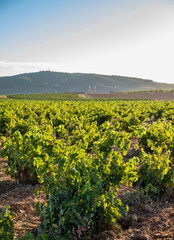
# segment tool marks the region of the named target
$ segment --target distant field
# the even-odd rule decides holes
[[[160,91],[147,91],[127,92],[107,93],[94,93],[88,94],[68,93],[63,93],[65,94],[60,93],[56,93],[46,94],[48,93],[42,94],[28,94],[8,95],[0,95],[0,98],[7,98],[19,100],[34,100],[63,101],[73,100],[75,101],[77,100],[86,101],[94,99],[97,100],[107,99],[110,100],[118,99],[120,100],[127,99],[134,100],[132,99],[143,100],[157,100],[174,101],[174,92],[172,91],[162,91],[158,90]]]
[[[174,92],[170,91],[166,91],[162,92],[158,91],[157,92],[153,91],[149,92],[143,91],[145,92],[132,92],[124,93],[122,92],[118,93],[105,93],[87,94],[86,95],[87,98],[97,99],[104,98],[109,98],[109,99],[113,98],[130,99],[153,100],[165,100],[174,101]]]
[[[21,100],[44,100],[55,101],[59,101],[64,100],[62,101],[71,100],[80,100],[81,98],[79,97],[77,93],[63,93],[65,94],[59,93],[54,93],[50,94],[44,93],[46,94],[25,94],[11,95],[7,95],[7,98]]]

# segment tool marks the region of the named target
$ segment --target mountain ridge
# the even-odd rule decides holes
[[[106,75],[91,73],[73,73],[61,72],[43,71],[38,72],[27,73],[10,76],[0,77],[0,94],[21,94],[44,93],[52,93],[56,92],[60,93],[69,92],[88,92],[89,85],[91,88],[91,92],[94,91],[94,87],[96,87],[96,91],[105,93],[114,92],[140,91],[147,90],[156,90],[160,89],[169,90],[174,89],[174,84],[171,84],[155,82],[152,80],[133,77],[129,77],[116,75]]]

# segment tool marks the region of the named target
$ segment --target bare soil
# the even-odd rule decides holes
[[[120,93],[101,93],[85,94],[86,98],[92,98],[96,99],[99,98],[113,98],[130,99],[153,100],[165,100],[174,101],[174,92],[130,92],[126,93],[122,92]]]
[[[0,98],[7,98],[7,96],[5,95],[0,95]]]
[[[78,94],[78,96],[82,98],[86,98],[86,95],[84,94]]]
[[[7,164],[7,161],[1,158],[0,159],[0,209],[4,206],[10,206],[10,211],[14,212],[15,214],[13,218],[14,223],[15,237],[16,240],[18,236],[19,237],[24,236],[25,229],[26,230],[32,230],[32,229],[37,227],[38,224],[40,224],[40,220],[39,215],[36,211],[35,204],[39,201],[44,204],[46,201],[45,195],[41,192],[36,198],[35,193],[35,189],[39,187],[39,185],[31,186],[33,185],[27,184],[20,184],[16,181],[15,181],[8,176],[3,171]]]

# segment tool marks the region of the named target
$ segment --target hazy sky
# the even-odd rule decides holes
[[[101,73],[101,74],[131,76],[151,79],[155,81],[174,83],[174,0],[85,0],[0,0],[0,76],[11,75],[27,72],[31,72],[43,70],[48,70],[68,72]]]

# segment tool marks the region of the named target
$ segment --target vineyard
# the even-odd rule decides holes
[[[2,193],[0,197],[1,205],[0,232],[0,239],[47,240],[81,239],[85,240],[100,239],[174,239],[174,198],[173,194],[174,184],[174,103],[169,101],[95,101],[91,100],[87,101],[21,101],[4,99],[0,103],[0,122],[1,162],[3,162],[4,174],[1,170],[0,187]],[[18,234],[13,221],[15,209],[11,206],[7,207],[4,199],[8,199],[8,188],[12,191],[14,186],[22,186],[23,191],[27,190],[29,186],[34,189],[35,197],[39,200],[36,204],[36,209],[39,220],[37,226],[31,227],[28,231],[23,228],[22,233]],[[137,206],[143,206],[144,211],[155,214],[153,206],[157,209],[163,201],[167,201],[170,221],[165,219],[163,223],[169,221],[165,228],[160,230],[155,227],[153,231],[145,232],[141,235],[137,230],[130,236],[129,228],[134,224],[143,227],[143,220],[137,217],[135,210]],[[100,233],[107,231],[112,231],[109,236],[101,237]],[[8,177],[8,181],[2,181],[5,173]],[[9,180],[12,186],[5,186]],[[149,233],[148,237],[143,234]]]

